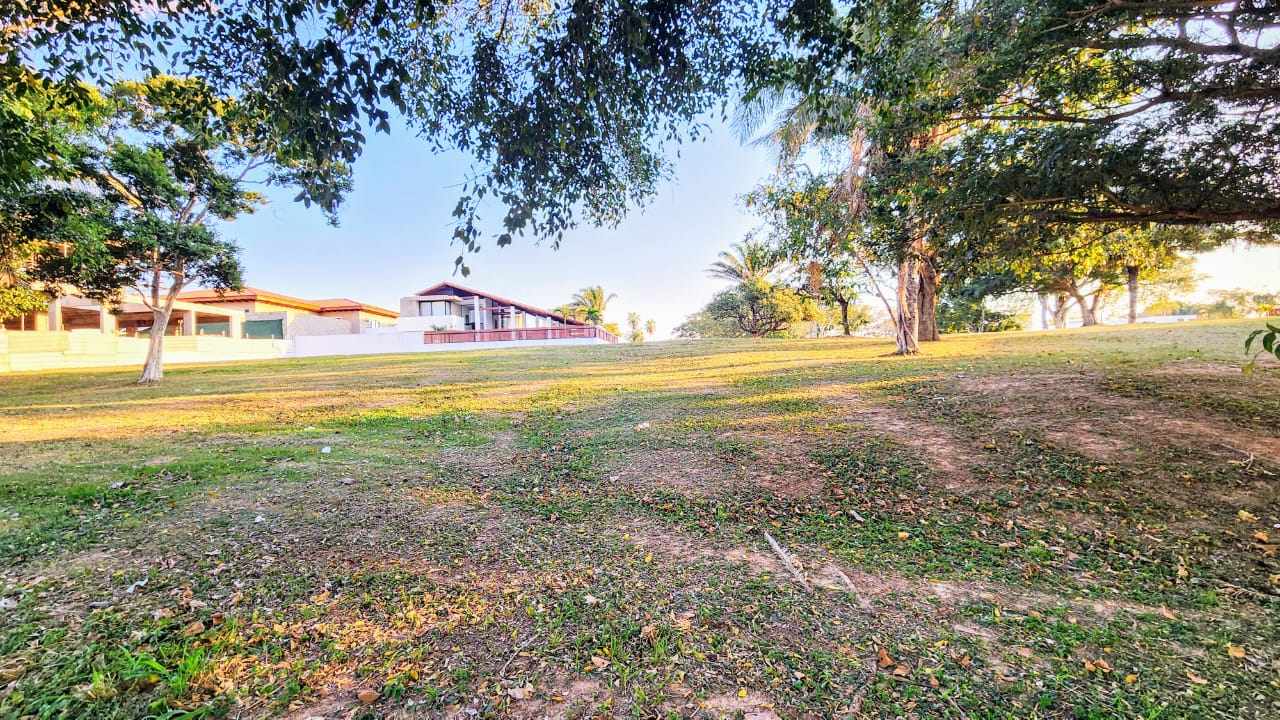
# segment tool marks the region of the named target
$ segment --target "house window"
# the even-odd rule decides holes
[[[450,301],[419,301],[419,316],[428,317],[440,317],[453,315]]]

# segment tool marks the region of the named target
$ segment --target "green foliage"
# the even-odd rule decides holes
[[[795,323],[813,319],[817,314],[817,307],[813,301],[786,287],[772,284],[760,279],[754,279],[718,293],[706,308],[707,315],[714,320],[733,322],[744,334],[760,337],[783,334]]]
[[[708,310],[704,309],[688,316],[685,321],[676,327],[673,332],[675,337],[693,339],[728,338],[742,337],[747,336],[734,319],[713,317]]]
[[[78,0],[15,0],[0,15],[0,43],[0,85],[8,85],[30,68],[42,68],[25,89],[50,81],[71,85],[88,80],[110,85],[122,67],[203,78],[218,97],[234,97],[262,118],[264,132],[283,136],[317,167],[353,162],[362,152],[368,131],[390,132],[393,113],[435,146],[468,153],[476,162],[455,212],[457,241],[472,250],[489,234],[502,246],[523,233],[557,242],[579,220],[608,225],[654,193],[668,166],[665,143],[698,138],[704,127],[694,120],[718,105],[748,58],[760,50],[760,7],[730,1],[660,0],[434,2],[423,0],[287,0],[280,2],[178,0],[161,13],[140,13],[127,2],[99,2],[89,14]],[[337,199],[323,183],[300,185],[300,199],[332,209]],[[490,229],[479,213],[496,200],[503,210]]]
[[[1012,0],[951,4],[865,0],[837,5],[793,6],[778,10],[782,31],[792,52],[786,60],[762,62],[751,70],[756,94],[782,86],[798,88],[819,110],[818,125],[850,127],[850,102],[866,101],[875,110],[869,130],[889,161],[879,172],[886,201],[914,200],[932,222],[963,226],[970,233],[1009,232],[1046,223],[1086,223],[1115,220],[1191,224],[1278,220],[1271,189],[1280,173],[1280,120],[1269,108],[1280,92],[1274,68],[1274,39],[1265,29],[1280,21],[1280,10],[1270,4],[1230,2],[1217,5],[1057,0],[1029,4]]]
[[[997,311],[988,308],[984,298],[972,298],[959,295],[944,295],[939,303],[938,312],[939,329],[944,333],[965,332],[999,332],[1024,329],[1023,321],[1016,314]]]
[[[1256,367],[1258,357],[1265,353],[1271,355],[1280,361],[1280,326],[1268,322],[1265,328],[1254,330],[1247,338],[1244,344],[1245,355],[1250,355],[1255,339],[1258,343],[1258,348],[1250,357],[1244,368],[1245,374],[1251,374]]]
[[[566,308],[570,316],[598,325],[602,323],[609,303],[618,296],[613,293],[606,293],[601,286],[585,287],[577,293]]]
[[[645,337],[644,324],[639,314],[635,312],[630,312],[627,317],[628,333],[628,340],[632,343],[638,344],[644,342]]]
[[[711,277],[727,280],[738,283],[756,281],[768,281],[769,277],[781,265],[781,258],[769,247],[762,243],[748,239],[742,242],[734,243],[729,251],[722,251],[718,254],[719,259],[710,266],[708,273]]]

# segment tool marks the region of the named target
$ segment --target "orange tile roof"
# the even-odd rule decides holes
[[[335,298],[316,300],[307,300],[246,286],[238,290],[229,290],[221,292],[214,290],[196,290],[180,293],[177,299],[188,302],[215,304],[226,302],[260,301],[282,306],[318,313],[358,310],[366,313],[393,318],[398,317],[398,312],[377,306],[362,303],[346,298]]]

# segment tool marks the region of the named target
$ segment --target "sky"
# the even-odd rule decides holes
[[[471,270],[469,277],[454,276],[454,261],[462,249],[451,243],[452,213],[469,167],[467,158],[456,153],[433,154],[426,143],[403,128],[372,136],[355,169],[355,188],[340,211],[340,226],[330,227],[321,212],[291,201],[292,191],[269,191],[270,204],[222,229],[242,246],[246,285],[303,298],[344,297],[395,309],[399,299],[442,280],[452,279],[466,285],[546,308],[566,303],[579,288],[599,284],[618,297],[609,304],[606,320],[625,324],[627,313],[634,311],[658,324],[658,337],[667,337],[686,316],[702,307],[725,282],[707,277],[706,269],[720,251],[742,238],[756,223],[741,203],[741,197],[766,178],[774,165],[768,149],[743,145],[730,127],[715,123],[704,141],[680,146],[672,177],[646,207],[633,211],[618,228],[581,227],[566,234],[559,250],[521,237],[505,249],[489,244],[466,259]],[[1198,270],[1207,276],[1197,296],[1206,297],[1208,289],[1244,287],[1280,291],[1280,248],[1227,248],[1199,257]]]
[[[731,129],[719,125],[707,140],[680,146],[673,174],[648,205],[632,212],[618,228],[581,227],[567,233],[558,250],[522,237],[503,249],[489,241],[480,252],[467,256],[470,276],[454,275],[454,260],[463,249],[451,242],[452,212],[470,164],[457,153],[432,154],[426,142],[403,130],[373,136],[354,170],[355,188],[341,209],[339,228],[330,227],[321,212],[291,201],[290,191],[269,191],[269,205],[222,228],[241,245],[246,285],[305,298],[344,297],[395,309],[400,298],[446,279],[546,308],[566,303],[578,289],[598,284],[618,296],[609,306],[606,319],[625,326],[626,314],[633,311],[658,323],[658,337],[664,337],[689,314],[701,308],[725,282],[707,277],[705,270],[722,250],[743,237],[753,225],[752,217],[741,207],[740,197],[768,176],[773,162],[768,150],[743,146]]]

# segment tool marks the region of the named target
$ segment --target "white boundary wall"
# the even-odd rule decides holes
[[[448,352],[554,346],[572,346],[606,344],[604,340],[597,338],[580,338],[541,340],[529,340],[426,344],[422,332],[369,332],[360,334],[313,336],[297,336],[293,338],[290,357],[307,357],[341,355],[358,355],[427,352]]]

